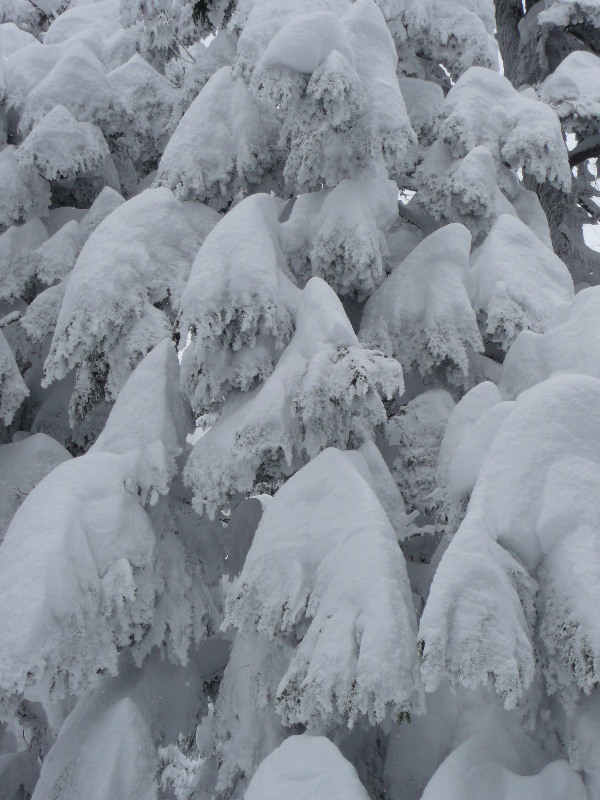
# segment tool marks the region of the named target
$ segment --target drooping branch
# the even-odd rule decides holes
[[[569,163],[572,168],[589,159],[600,156],[600,134],[596,134],[585,139],[579,143],[577,145],[569,154]]]

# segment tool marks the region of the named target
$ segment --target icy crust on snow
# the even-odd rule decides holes
[[[530,331],[522,331],[506,355],[499,387],[505,397],[514,398],[527,389],[557,374],[565,373],[587,375],[600,379],[600,289],[593,287],[579,292],[550,329],[541,334]]]
[[[475,424],[491,431],[465,518],[439,565],[421,623],[420,638],[423,643],[423,672],[427,688],[434,688],[448,671],[453,681],[469,685],[487,681],[490,672],[508,707],[513,706],[534,677],[534,662],[529,630],[532,624],[532,597],[536,585],[528,573],[536,574],[541,588],[538,601],[539,627],[545,655],[542,664],[550,692],[559,691],[567,703],[581,691],[589,693],[600,676],[600,632],[588,601],[598,593],[592,575],[596,574],[597,529],[600,512],[594,499],[600,487],[600,448],[589,432],[595,429],[595,416],[600,398],[600,380],[582,375],[558,375],[522,393],[514,403],[494,403],[489,390],[480,389],[481,401],[471,405],[483,412]],[[486,435],[479,432],[471,440],[485,442]],[[502,408],[498,424],[492,422]]]
[[[93,694],[83,697],[66,721],[56,742],[47,755],[33,797],[37,800],[49,800],[58,796],[63,800],[80,800],[85,796],[86,800],[113,800],[118,797],[124,800],[155,800],[157,793],[155,775],[157,764],[156,750],[146,720],[136,703],[128,696],[107,702]]]
[[[16,157],[19,164],[25,167],[34,166],[41,176],[49,181],[74,178],[80,175],[89,176],[100,176],[110,158],[108,147],[102,133],[98,127],[88,122],[78,122],[68,109],[61,105],[57,105],[36,124],[17,150]]]
[[[296,13],[274,35],[261,57],[251,78],[250,87],[259,99],[273,102],[281,109],[283,120],[282,141],[289,151],[284,170],[284,178],[302,192],[334,186],[345,178],[374,175],[382,160],[392,178],[398,178],[412,161],[416,137],[411,127],[396,75],[397,56],[391,36],[379,9],[372,0],[358,0],[341,17],[322,6],[311,13]]]
[[[278,687],[275,705],[285,725],[303,723],[313,730],[328,730],[332,724],[353,724],[363,716],[373,725],[391,714],[397,716],[420,707],[418,668],[416,653],[416,622],[405,564],[390,521],[368,481],[363,476],[366,466],[359,451],[346,453],[328,448],[297,473],[279,490],[263,515],[241,574],[231,588],[225,614],[225,623],[239,628],[241,634],[254,629],[272,639],[294,636],[299,642],[291,662]],[[347,509],[347,515],[340,518],[340,509]]]
[[[4,600],[1,611],[0,640],[0,685],[8,695],[26,692],[31,683],[41,685],[42,694],[63,697],[67,694],[78,694],[97,679],[101,669],[116,675],[118,649],[139,640],[152,620],[156,590],[153,573],[154,533],[150,520],[138,501],[137,495],[127,491],[127,462],[117,454],[97,453],[62,463],[36,486],[15,515],[0,549],[0,586]]]
[[[167,188],[147,189],[109,214],[87,240],[79,255],[69,279],[49,354],[45,364],[44,386],[62,378],[74,367],[78,367],[78,380],[70,411],[75,418],[85,416],[88,405],[105,394],[109,398],[115,397],[131,372],[148,351],[171,332],[171,323],[168,311],[178,307],[194,255],[219,217],[203,205],[178,202]]]
[[[314,800],[368,800],[368,795],[351,763],[343,757],[336,746],[325,737],[305,734],[289,737],[261,763],[245,793],[244,800],[280,800],[285,797],[289,800],[306,800],[307,796]]]
[[[552,106],[561,120],[567,120],[570,127],[582,135],[596,134],[600,112],[600,58],[592,53],[581,50],[570,53],[564,58],[552,74],[545,79],[538,90],[540,99]]]
[[[210,79],[185,113],[167,144],[159,165],[156,183],[171,188],[178,198],[199,200],[219,209],[224,207],[241,192],[259,183],[273,165],[276,154],[279,126],[268,106],[260,108],[241,79],[232,78],[231,67],[222,67]]]
[[[20,165],[16,156],[17,151],[14,145],[9,145],[0,151],[0,184],[4,188],[0,197],[0,229],[22,221],[27,221],[39,216],[46,217],[51,201],[49,184],[39,174],[35,168]]]
[[[473,800],[477,798],[487,798],[491,800],[531,800],[541,798],[548,800],[585,800],[588,796],[580,776],[571,768],[566,760],[558,759],[547,764],[536,774],[521,774],[514,765],[505,763],[517,760],[506,756],[507,745],[496,741],[488,735],[484,737],[474,736],[466,740],[444,760],[429,782],[422,796],[422,800],[440,800],[450,797],[454,800]]]
[[[444,227],[426,237],[392,273],[371,296],[365,307],[360,333],[360,339],[397,358],[406,370],[417,368],[423,377],[440,368],[444,370],[449,381],[459,385],[466,384],[469,368],[469,353],[482,351],[483,347],[476,320],[465,286],[468,271],[471,236],[466,227],[455,223]]]
[[[484,340],[498,343],[506,352],[521,330],[528,329],[536,333],[542,333],[550,327],[560,313],[566,310],[574,298],[573,282],[567,267],[550,249],[543,245],[534,233],[518,218],[508,215],[503,215],[498,218],[481,246],[474,251],[466,284],[472,307],[480,320]]]
[[[384,235],[398,217],[398,189],[393,181],[382,179],[369,179],[362,181],[343,180],[335,189],[300,195],[296,200],[289,218],[281,227],[282,244],[290,259],[292,271],[302,282],[313,276],[322,277],[339,295],[365,299],[380,285],[385,276],[385,263],[389,253]]]
[[[12,422],[17,411],[30,393],[21,375],[12,350],[4,335],[0,329],[0,418],[7,427]]]
[[[143,503],[156,503],[159,494],[166,495],[171,481],[177,470],[176,460],[182,451],[182,444],[193,422],[179,391],[179,365],[175,348],[171,340],[167,337],[148,354],[134,371],[119,393],[106,425],[89,452],[110,452],[124,455],[130,463],[128,489],[134,483]]]
[[[484,145],[490,152],[498,165],[505,163],[512,169],[520,168],[541,183],[549,182],[554,186],[568,192],[571,184],[571,175],[560,123],[554,111],[546,104],[538,101],[528,94],[517,92],[506,78],[494,71],[473,66],[461,76],[445,98],[443,109],[443,119],[439,132],[441,141],[449,147],[454,158],[462,158],[477,146]]]
[[[39,433],[17,442],[0,446],[0,543],[16,511],[36,485],[57,466],[63,462],[68,460],[72,457],[63,446],[45,434]]]
[[[182,357],[182,387],[195,409],[200,410],[233,389],[247,391],[268,378],[279,353],[291,337],[300,293],[290,279],[284,254],[281,248],[278,215],[281,206],[273,196],[259,194],[245,199],[225,216],[208,235],[194,261],[181,302],[180,323],[182,343],[191,335],[191,340]]]
[[[330,287],[319,278],[312,278],[303,291],[299,303],[295,333],[268,380],[235,410],[226,409],[220,420],[195,446],[188,460],[184,473],[187,483],[194,488],[194,507],[202,514],[206,509],[212,516],[218,507],[252,491],[259,481],[269,488],[278,484],[283,476],[291,474],[309,458],[330,445],[344,448],[373,438],[385,424],[387,417],[380,395],[390,398],[398,391],[403,392],[402,369],[398,363],[377,351],[367,349],[360,344],[338,298]]]

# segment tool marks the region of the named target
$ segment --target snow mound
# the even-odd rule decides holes
[[[24,167],[19,164],[16,156],[17,152],[14,145],[7,145],[0,153],[0,184],[4,188],[0,197],[0,228],[9,226],[21,221],[26,221],[39,216],[47,216],[51,198],[49,185],[39,174],[36,169]]]
[[[549,106],[515,90],[506,78],[494,71],[473,66],[459,78],[446,97],[443,110],[444,118],[440,128],[441,139],[451,150],[453,157],[462,157],[479,145],[484,145],[493,155],[497,164],[506,163],[512,169],[520,168],[541,183],[547,182],[568,192],[571,182],[571,175],[560,123],[555,113]]]
[[[572,303],[550,329],[541,334],[530,331],[521,332],[506,355],[499,387],[505,397],[514,398],[527,389],[557,374],[565,373],[588,375],[600,379],[600,290],[594,287],[582,291],[576,295]]]
[[[385,276],[385,262],[388,252],[385,235],[397,218],[398,191],[395,183],[389,180],[369,179],[362,181],[344,180],[333,190],[300,195],[294,204],[290,217],[281,227],[282,243],[291,260],[293,270],[300,280],[306,281],[311,276],[322,277],[339,295],[366,298],[379,286]]]
[[[16,511],[36,485],[57,466],[71,457],[67,450],[60,444],[47,435],[39,433],[17,442],[0,446],[0,542],[3,537]]]
[[[285,740],[258,768],[244,796],[244,800],[279,800],[283,797],[293,800],[304,800],[309,797],[313,800],[367,800],[368,794],[362,785],[354,768],[341,754],[335,745],[324,737],[304,735],[292,736]]]
[[[182,357],[182,387],[196,410],[206,407],[232,389],[247,391],[270,375],[279,350],[283,348],[292,335],[299,292],[290,279],[285,258],[279,241],[278,204],[273,197],[261,194],[247,198],[228,213],[209,234],[194,261],[181,303],[180,326],[183,343],[191,335],[191,340]]]
[[[419,686],[415,636],[416,624],[406,568],[390,521],[363,473],[368,468],[359,452],[344,453],[328,448],[298,472],[279,490],[263,514],[241,574],[231,588],[224,623],[238,627],[242,631],[256,629],[270,638],[294,636],[300,641],[290,665],[277,690],[276,707],[286,725],[299,723],[325,730],[329,724],[353,724],[362,716],[379,723],[390,713],[397,715],[419,708]]]
[[[26,295],[36,271],[35,251],[47,241],[48,236],[45,226],[37,217],[19,226],[12,226],[0,235],[0,299],[11,301]]]
[[[153,579],[154,530],[136,495],[127,490],[127,462],[120,456],[108,453],[94,453],[62,463],[37,484],[15,515],[0,548],[0,587],[4,600],[0,614],[0,685],[8,695],[22,693],[32,684],[36,684],[44,697],[64,698],[68,694],[80,694],[85,687],[97,681],[101,670],[116,675],[118,650],[141,638],[153,615],[156,589]]]
[[[437,368],[442,368],[451,382],[458,384],[464,383],[468,375],[470,352],[481,352],[483,347],[472,308],[464,284],[468,273],[471,236],[465,227],[459,224],[451,224],[427,236],[394,271],[372,295],[366,304],[360,330],[360,338],[398,359],[406,370],[417,368],[422,375],[428,375]]]
[[[216,222],[217,215],[202,205],[181,203],[165,188],[147,190],[117,208],[102,221],[83,246],[69,279],[45,369],[44,386],[63,377],[75,366],[79,367],[78,384],[74,397],[74,416],[85,416],[87,403],[100,393],[114,398],[131,372],[144,355],[170,333],[171,323],[166,310],[178,307],[194,256],[208,232]]]
[[[159,165],[156,183],[171,188],[178,198],[185,200],[195,199],[221,209],[241,192],[258,183],[273,165],[279,126],[268,109],[259,107],[243,82],[232,77],[231,67],[222,67],[210,79],[185,113],[167,144]]]
[[[156,502],[159,494],[167,494],[170,482],[177,470],[176,460],[182,451],[182,446],[192,422],[189,413],[179,392],[179,364],[175,348],[170,339],[165,339],[152,350],[139,364],[120,391],[106,425],[89,452],[108,452],[126,455],[130,463],[128,489],[133,482],[137,483],[137,490],[142,502]]]
[[[600,116],[600,59],[592,53],[581,50],[570,53],[564,58],[552,74],[540,86],[538,92],[540,99],[554,108],[559,118],[567,120],[580,135],[595,134]]]
[[[37,123],[17,150],[16,158],[20,165],[35,167],[42,177],[49,181],[64,179],[73,179],[79,175],[94,176],[101,175],[110,158],[108,147],[102,133],[98,127],[88,122],[78,122],[72,114],[63,105],[57,105]]]
[[[542,244],[534,233],[516,217],[502,214],[497,220],[481,246],[474,251],[466,284],[472,306],[480,321],[485,340],[497,342],[506,352],[521,330],[528,329],[542,334],[574,299],[573,281],[567,268],[553,252]]]
[[[403,391],[402,369],[398,363],[360,345],[336,295],[321,279],[312,278],[301,295],[294,336],[268,380],[234,411],[224,414],[218,422],[194,447],[185,469],[186,480],[194,488],[196,509],[214,514],[216,508],[254,490],[259,475],[266,489],[277,486],[283,475],[289,474],[325,447],[333,445],[341,448],[372,439],[385,424],[387,417],[380,395],[391,398],[396,391]]]

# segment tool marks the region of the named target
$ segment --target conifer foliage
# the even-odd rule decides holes
[[[598,800],[600,793],[600,271],[581,229],[598,221],[596,159],[600,154],[600,2],[495,0],[5,0],[0,7],[0,800],[478,800]]]

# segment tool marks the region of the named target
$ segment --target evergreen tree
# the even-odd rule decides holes
[[[600,505],[600,436],[600,292],[596,254],[584,244],[582,224],[597,222],[595,161],[600,142],[600,6],[596,0],[545,0],[532,6],[511,0],[130,0],[7,0],[0,13],[0,800],[235,800],[328,798],[597,800],[600,795]]]

